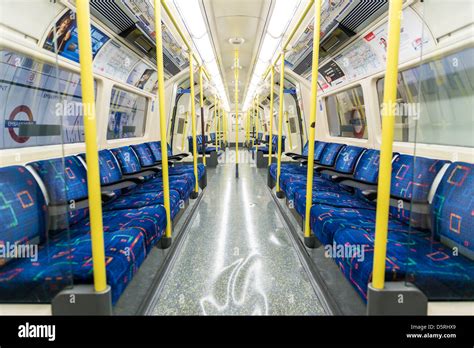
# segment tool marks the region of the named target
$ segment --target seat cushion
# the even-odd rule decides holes
[[[48,249],[44,246],[39,249],[37,259],[23,259],[15,261],[0,269],[0,292],[3,300],[13,300],[24,299],[28,301],[47,301],[55,294],[67,286],[74,284],[92,284],[93,280],[91,241],[89,234],[81,235],[69,238],[64,233],[62,238],[50,243]],[[104,234],[105,259],[107,283],[111,286],[112,296],[112,302],[115,304],[145,258],[145,248],[144,235],[140,229],[131,228]]]
[[[474,263],[461,255],[453,256],[452,250],[440,243],[432,241],[430,235],[420,231],[412,231],[408,233],[388,233],[385,281],[408,281],[414,283],[431,300],[470,299],[474,298],[474,290],[472,286],[474,279]],[[334,242],[336,246],[346,246],[355,251],[354,247],[365,250],[357,255],[349,253],[334,253],[334,257],[337,264],[362,298],[366,301],[368,284],[372,280],[373,260],[375,233],[352,228],[346,228],[335,233]]]
[[[111,232],[131,228],[137,228],[144,233],[145,240],[145,244],[148,252],[160,239],[166,227],[166,214],[163,206],[157,205],[134,209],[107,211],[103,212],[103,222],[104,232]],[[90,232],[90,221],[88,217],[76,224],[70,226],[71,235],[76,236],[86,234]]]
[[[142,193],[136,194],[132,191],[119,197],[111,202],[103,206],[103,212],[118,210],[123,210],[140,208],[148,206],[159,205],[164,205],[164,195],[163,191],[150,193]],[[171,216],[172,220],[176,216],[180,209],[180,196],[178,192],[174,190],[170,190],[170,194]]]

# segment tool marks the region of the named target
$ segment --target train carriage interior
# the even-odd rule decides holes
[[[0,277],[0,315],[233,316],[335,316],[474,315],[474,0],[409,0],[0,0]]]

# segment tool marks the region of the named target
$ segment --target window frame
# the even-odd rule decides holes
[[[316,106],[324,110],[324,113],[320,113],[324,116],[327,134],[328,139],[334,140],[334,142],[341,142],[341,139],[346,140],[345,143],[351,143],[349,142],[364,144],[368,144],[371,138],[371,126],[368,114],[369,110],[366,97],[367,95],[366,91],[364,87],[364,79],[359,81],[355,81],[343,86],[339,89],[337,89],[328,94],[324,94],[318,99],[321,104]],[[365,122],[367,137],[359,138],[355,137],[339,136],[335,136],[331,134],[329,117],[330,117],[329,112],[328,104],[327,104],[330,97],[334,97],[338,94],[346,92],[352,89],[357,89],[355,88],[360,87],[364,101],[363,105],[365,113]]]

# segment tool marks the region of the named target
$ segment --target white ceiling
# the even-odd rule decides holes
[[[229,39],[239,37],[245,40],[244,44],[240,46],[239,52],[241,69],[239,79],[240,83],[239,92],[239,102],[242,107],[243,100],[250,79],[261,42],[271,12],[272,0],[202,0],[203,9],[210,29],[212,43],[215,48],[221,71],[223,74],[224,84],[227,89],[229,99],[229,103],[232,107],[234,103],[234,72],[232,68],[234,63],[234,55],[235,47],[229,43]]]

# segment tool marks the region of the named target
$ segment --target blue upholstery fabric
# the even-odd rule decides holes
[[[443,161],[420,157],[415,157],[408,155],[399,155],[394,160],[392,166],[391,195],[397,199],[404,199],[410,201],[428,203],[428,194],[432,184],[436,176],[440,170],[447,161]],[[390,213],[391,215],[406,223],[410,223],[414,226],[419,226],[423,225],[423,221],[426,217],[419,214],[410,212],[410,203],[400,204],[396,207],[390,206]]]
[[[73,283],[78,284],[91,284],[93,281],[92,256],[90,235],[80,235],[69,239],[64,236],[60,240],[50,243],[49,247],[43,246],[39,248],[37,260],[27,259],[19,259],[0,269],[0,292],[3,299],[16,299],[24,297],[33,296],[33,300],[43,293],[47,299],[53,294]],[[143,234],[139,229],[131,228],[116,232],[104,234],[104,239],[107,283],[112,287],[112,303],[116,303],[119,297],[145,258],[145,248]]]
[[[369,149],[363,153],[355,169],[354,174],[354,178],[361,181],[365,182],[369,184],[376,184],[378,181],[379,166],[380,152],[377,150]]]
[[[474,298],[474,291],[472,285],[474,278],[474,263],[463,256],[453,256],[452,250],[437,242],[433,242],[427,234],[420,232],[413,231],[409,233],[389,233],[388,237],[385,276],[387,281],[407,281],[415,283],[431,300],[446,300],[454,298]],[[375,233],[351,228],[338,230],[334,238],[335,245],[345,245],[349,247],[358,246],[364,247],[363,257],[356,257],[352,255],[336,254],[335,260],[341,270],[364,300],[367,300],[367,288],[372,276]]]
[[[455,245],[459,246],[460,253],[472,258],[474,250],[474,180],[473,170],[474,165],[463,162],[456,162],[451,164],[445,173],[436,191],[432,204],[432,227],[436,235],[447,239],[447,242],[451,241]]]
[[[103,212],[103,221],[104,233],[112,232],[129,228],[136,228],[142,231],[144,235],[147,252],[156,244],[161,237],[166,227],[166,218],[165,209],[159,205],[155,205],[151,206],[148,206],[137,209],[129,209],[108,211]],[[87,218],[72,226],[70,230],[72,235],[75,236],[90,233],[90,220]]]
[[[120,166],[122,170],[123,174],[133,174],[139,172],[141,169],[140,161],[139,160],[135,153],[130,146],[123,146],[125,147],[116,148],[111,150],[119,162]]]
[[[365,149],[360,147],[352,146],[345,146],[340,152],[336,160],[335,165],[335,170],[336,170],[342,173],[350,174],[354,172],[354,169],[360,156]]]
[[[107,212],[108,211],[119,210],[136,209],[148,206],[160,205],[164,205],[164,195],[163,191],[158,192],[142,193],[135,193],[133,191],[119,197],[103,207],[103,211]],[[180,209],[180,202],[181,200],[179,192],[170,189],[170,198],[171,214],[171,218],[174,219]]]
[[[135,145],[131,145],[131,146],[137,155],[139,159],[141,166],[147,167],[148,166],[152,166],[155,164],[156,160],[150,148],[147,144],[137,144]]]
[[[314,160],[316,161],[320,161],[321,159],[321,157],[328,143],[319,141],[317,141],[315,142],[314,155]]]
[[[102,150],[98,152],[99,159],[99,163],[100,177],[101,185],[107,185],[115,183],[122,179],[122,175],[119,164],[118,164],[117,160],[110,150]],[[87,160],[85,154],[80,155],[85,161]]]
[[[151,142],[147,143],[154,157],[155,161],[161,161],[162,158],[161,153],[161,141],[153,141],[155,142]],[[167,148],[168,156],[170,156],[172,155],[172,151],[170,146],[171,145],[167,144]]]
[[[49,200],[50,204],[55,205],[60,205],[65,204],[73,200],[80,200],[88,197],[87,184],[87,175],[86,170],[80,159],[74,156],[68,156],[70,157],[52,159],[34,162],[29,164],[38,174],[43,182],[48,192]]]
[[[0,220],[2,224],[2,229],[0,233],[0,245],[6,248],[10,245],[19,244],[37,244],[45,239],[46,233],[46,219],[47,209],[44,196],[32,174],[26,168],[19,166],[12,166],[10,167],[0,168]],[[0,258],[0,264],[8,260]]]
[[[189,198],[192,192],[193,188],[192,182],[188,180],[184,179],[174,179],[169,181],[170,190],[174,190],[179,192],[181,200],[185,201]],[[137,186],[137,187],[133,192],[134,194],[143,193],[152,193],[156,192],[163,191],[163,183],[161,178],[156,178],[145,183]]]
[[[337,157],[340,151],[344,146],[344,145],[336,143],[329,143],[325,145],[324,149],[321,155],[320,164],[327,166],[334,166]]]

